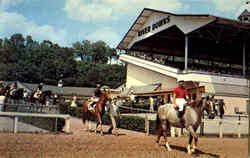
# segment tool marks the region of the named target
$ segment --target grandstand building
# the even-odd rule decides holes
[[[205,93],[215,94],[217,99],[223,99],[227,107],[226,113],[234,113],[234,109],[238,107],[240,111],[246,112],[246,106],[249,95],[249,79],[250,53],[250,23],[243,23],[239,21],[210,15],[200,15],[176,14],[145,8],[137,18],[117,47],[121,52],[119,59],[126,64],[127,69],[126,88],[137,86],[144,86],[160,82],[162,90],[175,88],[179,79],[185,80],[187,86],[195,86],[193,85],[205,86]]]

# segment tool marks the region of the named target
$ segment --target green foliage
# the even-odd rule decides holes
[[[62,79],[65,86],[79,86],[92,87],[96,85],[96,83],[101,83],[110,86],[111,88],[115,88],[125,82],[125,67],[121,65],[111,65],[107,62],[117,55],[116,50],[109,47],[104,41],[98,41],[92,44],[90,41],[86,40],[74,43],[72,48],[62,47],[48,40],[45,40],[40,43],[32,40],[32,36],[23,37],[23,34],[16,33],[11,36],[10,39],[0,39],[0,80],[18,80],[22,82],[35,83],[43,82],[46,84],[57,85],[58,80]]]
[[[117,120],[117,124],[118,128],[126,129],[141,132],[145,132],[145,119],[137,116],[122,116]],[[81,118],[82,116],[82,108],[80,107],[70,107],[70,105],[69,103],[65,103],[60,105],[60,113],[63,114],[68,114],[74,117]],[[106,112],[103,116],[103,118],[102,120],[104,125],[111,125],[111,121],[109,115],[110,114]],[[150,134],[154,134],[155,132],[155,121],[150,121],[150,130],[149,128]],[[59,120],[58,122],[58,126],[59,130],[64,124],[63,120]],[[97,117],[91,117],[92,122],[93,121],[97,121],[96,118]],[[138,106],[143,107],[143,106],[145,107],[148,105],[138,104],[137,104]],[[122,109],[119,110],[122,111]]]

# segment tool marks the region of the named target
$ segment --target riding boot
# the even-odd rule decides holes
[[[178,118],[179,118],[181,123],[183,124],[184,122],[184,120],[182,116],[183,116],[184,112],[185,111],[178,111],[177,116],[178,114]]]

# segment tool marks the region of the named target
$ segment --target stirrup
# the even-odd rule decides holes
[[[184,111],[177,111],[177,115],[179,119],[180,118],[181,119],[184,113]]]

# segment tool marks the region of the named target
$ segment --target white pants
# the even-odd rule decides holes
[[[0,111],[3,111],[4,104],[5,100],[5,96],[0,96]]]
[[[178,105],[179,109],[179,111],[183,111],[184,107],[185,103],[186,105],[186,100],[183,98],[176,98],[176,104]]]

